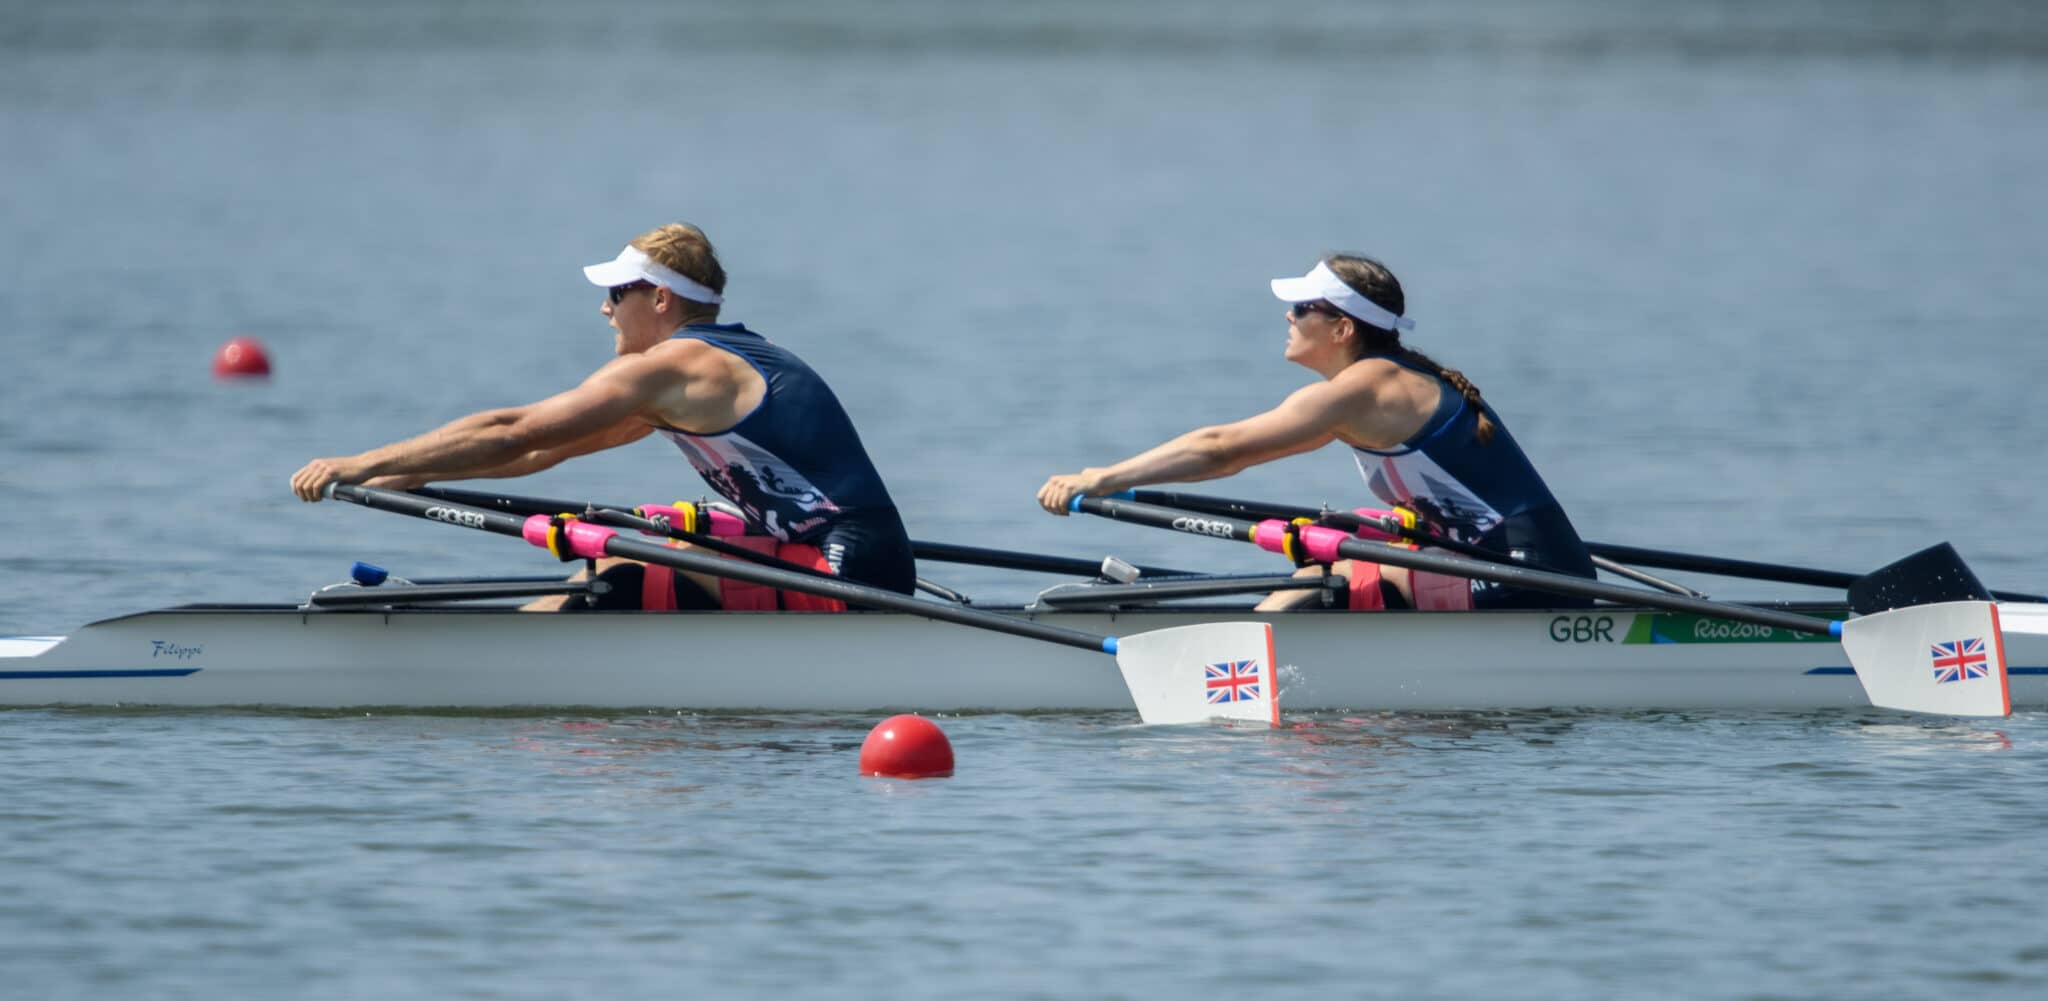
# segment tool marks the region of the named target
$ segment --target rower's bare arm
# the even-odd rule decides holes
[[[440,478],[464,478],[517,464],[543,461],[558,450],[553,461],[584,453],[573,449],[631,440],[646,433],[643,413],[680,377],[674,369],[635,356],[611,362],[574,389],[526,406],[486,411],[464,417],[426,434],[349,457],[313,460],[292,477],[292,488],[301,499],[318,500],[328,482],[361,482],[370,478],[430,475]]]
[[[543,471],[572,458],[624,445],[645,437],[654,429],[643,420],[630,419],[569,443],[551,448],[533,450],[510,462],[488,468],[379,476],[367,481],[367,485],[392,489],[406,489],[451,479],[495,479],[519,477]]]
[[[1065,513],[1067,503],[1077,494],[1102,494],[1161,482],[1193,482],[1231,475],[1249,467],[1318,448],[1332,441],[1348,406],[1353,406],[1359,390],[1324,381],[1298,390],[1273,410],[1234,423],[1197,429],[1108,467],[1084,469],[1081,473],[1053,476],[1040,490],[1038,500],[1050,512]]]
[[[1241,421],[1196,432],[1210,459],[1209,478],[1234,474],[1247,468],[1319,448],[1331,442],[1349,404],[1348,395],[1335,384],[1324,382],[1302,388],[1273,410]]]
[[[578,387],[526,406],[491,411],[460,420],[422,436],[366,452],[362,458],[371,475],[420,472],[481,470],[520,460],[532,453],[548,451],[617,432],[635,420],[648,394],[635,378],[637,366],[614,363],[597,372]]]

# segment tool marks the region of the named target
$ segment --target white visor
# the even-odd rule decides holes
[[[1377,328],[1388,330],[1413,330],[1415,325],[1412,319],[1395,314],[1359,294],[1334,274],[1325,262],[1320,262],[1303,277],[1270,280],[1272,291],[1280,300],[1296,303],[1325,300],[1351,316]]]
[[[706,304],[722,303],[721,295],[685,276],[654,261],[640,249],[627,245],[614,260],[584,267],[584,274],[592,284],[608,288],[644,281],[667,288],[682,298]]]

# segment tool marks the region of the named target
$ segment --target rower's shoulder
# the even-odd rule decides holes
[[[689,385],[691,392],[713,394],[739,392],[766,384],[764,377],[748,357],[708,340],[690,337],[677,337],[649,349],[644,356],[661,374],[653,378],[664,378]]]
[[[696,379],[720,369],[713,355],[674,341],[658,344],[641,352],[632,353],[613,358],[594,371],[586,381],[592,383],[614,383],[645,388],[675,381]]]
[[[1412,370],[1386,357],[1374,356],[1356,360],[1341,370],[1333,381],[1346,381],[1362,383],[1384,381],[1397,378]]]
[[[1321,384],[1329,394],[1349,397],[1374,396],[1401,382],[1410,370],[1384,358],[1365,358],[1352,363]]]
[[[706,353],[725,353],[722,349],[701,337],[677,335],[657,343],[645,351],[644,355],[651,358],[664,357],[689,357],[702,355]]]
[[[1382,395],[1391,394],[1405,397],[1431,394],[1439,389],[1440,378],[1433,373],[1383,357],[1368,357],[1354,362],[1338,374],[1331,382],[1343,385],[1347,392],[1369,395]]]
[[[640,356],[652,364],[687,369],[710,367],[725,368],[735,360],[744,361],[736,353],[702,338],[690,337],[674,337],[650,348]]]

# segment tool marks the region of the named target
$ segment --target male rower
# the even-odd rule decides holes
[[[599,309],[614,329],[617,356],[574,388],[529,405],[476,412],[425,434],[347,457],[314,459],[292,476],[292,491],[304,501],[319,501],[330,483],[361,483],[403,489],[438,480],[519,476],[547,469],[567,459],[636,441],[657,430],[674,443],[711,488],[745,512],[750,533],[774,540],[753,548],[865,584],[907,594],[915,587],[914,561],[905,528],[847,413],[825,382],[797,356],[737,323],[717,323],[727,277],[709,241],[696,226],[671,223],[632,240],[613,260],[583,268],[587,280],[607,290]],[[599,563],[599,574],[613,586],[597,607],[838,610],[840,602],[770,589],[691,572],[678,579],[666,568],[609,558]],[[536,609],[574,609],[584,604],[555,596],[527,606]]]
[[[1210,480],[1340,440],[1349,446],[1371,492],[1383,503],[1417,513],[1430,531],[1494,551],[1503,560],[1589,578],[1596,575],[1591,556],[1547,486],[1472,381],[1401,343],[1399,331],[1413,329],[1400,283],[1384,265],[1366,257],[1339,255],[1322,260],[1303,277],[1272,280],[1275,297],[1290,303],[1285,357],[1323,376],[1264,413],[1230,424],[1199,428],[1111,466],[1052,476],[1037,495],[1048,512],[1064,515],[1074,496],[1102,494],[1161,482]],[[1507,586],[1357,561],[1341,561],[1333,569],[1349,578],[1351,609],[1553,607],[1584,602]],[[1314,599],[1308,590],[1269,595],[1260,609],[1283,609]]]

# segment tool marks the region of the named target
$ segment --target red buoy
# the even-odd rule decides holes
[[[920,716],[904,714],[891,717],[875,726],[863,742],[859,762],[860,773],[865,776],[910,779],[952,776],[954,768],[954,755],[948,739],[937,724]]]
[[[218,378],[267,377],[271,372],[270,363],[265,350],[261,343],[252,337],[238,336],[231,339],[221,346],[215,355],[212,366],[213,375]]]

